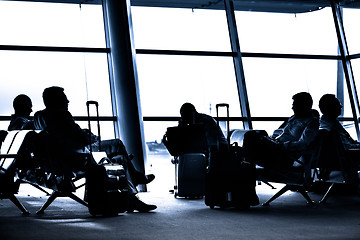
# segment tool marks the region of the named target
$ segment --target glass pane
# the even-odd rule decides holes
[[[160,49],[183,50],[212,51],[231,51],[226,16],[225,11],[213,10],[162,8],[136,7],[132,7],[132,16],[136,49]]]
[[[103,121],[101,122],[100,123],[100,128],[101,140],[111,139],[115,139],[114,124],[113,122]],[[95,122],[91,122],[91,130],[94,134],[98,135],[97,124],[96,120]],[[84,129],[89,129],[87,121],[78,121],[75,123],[79,124],[80,127]]]
[[[0,65],[2,69],[0,73],[2,95],[0,95],[1,110],[0,115],[9,115],[13,113],[12,102],[17,95],[22,93],[27,95],[32,99],[34,112],[43,109],[42,92],[46,87],[55,86],[63,87],[67,96],[70,101],[69,108],[70,112],[75,116],[83,116],[87,115],[85,102],[89,99],[99,101],[100,109],[100,115],[112,116],[112,111],[108,73],[107,58],[106,54],[101,53],[67,53],[35,52],[1,51],[0,58]]]
[[[337,38],[335,28],[333,22],[332,13],[330,8],[326,8],[321,10],[308,13],[294,14],[269,13],[255,12],[236,12],[236,19],[239,35],[240,47],[243,52],[287,53],[300,54],[330,54],[337,55]]]
[[[80,9],[80,4],[63,4],[8,1],[0,1],[0,31],[1,33],[0,44],[5,45],[20,45],[78,47],[105,47],[105,41],[103,17],[101,5],[92,5],[82,4]]]
[[[144,116],[180,116],[179,110],[182,104],[186,102],[190,102],[194,104],[198,111],[209,115],[216,116],[215,104],[219,103],[230,103],[230,116],[240,116],[240,112],[236,82],[234,74],[232,58],[220,57],[200,57],[178,56],[139,55],[138,54],[137,58],[142,109]]]
[[[345,32],[348,46],[350,55],[351,54],[355,54],[360,53],[360,43],[359,45],[360,39],[360,33],[358,29],[358,26],[360,22],[360,9],[352,9],[344,8],[343,11],[343,19]]]
[[[360,59],[358,58],[359,59],[355,59],[351,60],[351,63],[354,77],[356,84],[357,90],[359,93],[360,87]]]
[[[337,61],[327,60],[305,60],[283,59],[244,58],[244,62],[245,74],[251,114],[254,117],[288,117],[293,114],[292,107],[292,96],[297,93],[302,91],[309,92],[313,98],[313,108],[318,110],[318,102],[322,95],[326,93],[336,93]]]

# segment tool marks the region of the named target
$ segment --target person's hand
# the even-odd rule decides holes
[[[100,138],[92,133],[91,132],[89,129],[82,129],[82,130],[86,135],[89,140],[90,138],[90,143],[94,143],[98,141],[99,139]]]

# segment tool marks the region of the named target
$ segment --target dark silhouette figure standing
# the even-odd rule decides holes
[[[243,146],[246,160],[264,167],[284,168],[292,166],[295,160],[298,160],[308,149],[310,145],[315,139],[317,135],[319,126],[319,113],[311,108],[313,103],[310,93],[302,92],[293,95],[293,103],[292,107],[294,115],[290,117],[284,126],[282,132],[279,136],[272,138],[267,135],[265,131],[250,131],[245,134]]]
[[[8,128],[9,131],[14,130],[31,130],[35,129],[33,121],[30,118],[30,114],[32,111],[32,102],[30,98],[26,95],[24,94],[19,94],[13,101],[14,114],[11,116],[11,120],[9,125]]]
[[[43,93],[43,98],[46,109],[36,112],[34,116],[34,122],[36,129],[45,130],[54,140],[55,138],[59,150],[66,154],[70,154],[82,152],[89,153],[88,146],[96,142],[97,136],[93,135],[90,142],[89,134],[89,130],[80,128],[79,124],[76,124],[71,114],[68,110],[69,101],[66,96],[62,87],[51,87],[45,89]],[[156,209],[156,205],[150,205],[146,204],[136,197],[137,191],[130,170],[132,166],[131,161],[128,157],[124,146],[120,140],[114,139],[111,145],[108,140],[102,147],[106,152],[116,158],[116,155],[122,155],[123,164],[126,171],[127,185],[130,195],[130,210],[137,210],[143,212],[150,211]],[[69,168],[76,170],[85,164],[81,162],[75,163],[68,163],[74,165]],[[152,180],[144,176],[143,182],[139,181],[138,183],[147,183]],[[95,164],[95,162],[87,162],[88,165]]]

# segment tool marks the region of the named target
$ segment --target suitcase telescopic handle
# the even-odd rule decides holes
[[[230,143],[229,139],[230,137],[230,129],[229,112],[229,104],[227,103],[220,103],[216,104],[216,114],[219,119],[219,109],[220,107],[224,107],[226,108],[226,112],[227,116],[226,117],[227,133],[227,139]],[[217,121],[218,126],[219,128],[219,121]]]
[[[87,107],[88,119],[88,124],[90,132],[89,135],[91,141],[91,125],[90,120],[91,122],[90,113],[90,105],[95,105],[96,109],[96,113],[97,115],[96,117],[97,121],[98,135],[99,147],[99,151],[101,151],[101,139],[99,115],[98,107],[99,105],[97,101],[94,101],[90,100],[86,102]],[[90,150],[92,153],[92,147],[90,143]]]
[[[97,101],[95,101],[89,100],[91,101],[87,101],[86,104],[89,108],[89,104],[90,105],[92,104],[98,106],[99,105]]]
[[[228,109],[229,105],[228,103],[218,103],[220,104],[216,104],[217,109],[219,107],[227,107]]]

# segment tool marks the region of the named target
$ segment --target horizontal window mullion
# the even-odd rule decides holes
[[[101,53],[109,53],[111,49],[107,48],[98,48],[78,47],[60,47],[40,46],[29,46],[9,45],[0,45],[0,50],[15,51],[38,51],[59,52],[80,52]]]
[[[179,55],[192,56],[190,55],[197,56],[220,56],[231,57],[236,56],[236,53],[230,52],[223,52],[203,51],[193,51],[173,50],[165,50],[145,49],[136,49],[136,53],[139,54],[145,54],[164,55]]]
[[[302,54],[289,54],[269,53],[253,53],[243,52],[242,55],[242,57],[249,57],[268,58],[279,58],[298,59],[310,59],[329,60],[341,60],[341,57],[336,55],[322,55]]]
[[[153,121],[157,122],[166,121],[179,121],[180,119],[180,117],[172,117],[168,116],[164,117],[158,116],[144,116],[143,119],[143,121]],[[263,122],[270,121],[284,121],[288,119],[288,117],[251,117],[251,120],[254,121],[265,121]],[[214,117],[216,120],[223,121],[229,120],[230,121],[243,121],[248,120],[244,117]],[[350,117],[339,117],[338,120],[341,121],[353,121],[354,119]]]
[[[360,53],[358,54],[353,54],[348,56],[350,60],[352,59],[356,59],[360,58]]]
[[[116,121],[117,119],[117,117],[115,116],[99,116],[99,120],[102,121]],[[86,116],[73,116],[74,120],[79,121],[88,121],[88,117]],[[0,116],[0,121],[9,121],[11,120],[11,116]],[[90,117],[91,122],[92,121],[96,121],[97,119],[97,117]],[[30,119],[33,119],[33,117],[30,117]]]
[[[143,54],[166,55],[171,55],[194,56],[217,56],[234,57],[238,54],[234,52],[223,52],[201,51],[193,51],[171,50],[165,50],[145,49],[137,49],[136,52],[138,54]],[[309,59],[332,60],[340,60],[342,57],[335,55],[323,55],[301,54],[291,54],[269,53],[256,53],[242,52],[242,57],[248,57],[271,58],[278,58],[301,59]],[[354,57],[359,57],[356,55],[351,55]]]

